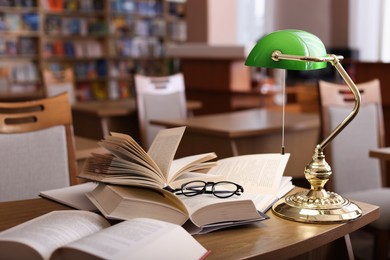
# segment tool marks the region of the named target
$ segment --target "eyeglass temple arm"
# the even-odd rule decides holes
[[[276,61],[281,60],[309,61],[316,62],[329,62],[333,66],[334,66],[345,82],[353,94],[355,102],[353,109],[345,119],[336,127],[332,131],[323,141],[316,146],[316,150],[321,153],[327,145],[353,120],[358,113],[360,107],[361,101],[361,96],[359,91],[355,84],[340,63],[343,58],[344,57],[331,54],[325,57],[318,57],[302,56],[282,54],[280,51],[275,51],[272,55],[272,59]]]

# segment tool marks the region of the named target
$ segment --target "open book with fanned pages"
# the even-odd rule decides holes
[[[216,165],[216,161],[211,161],[216,158],[216,154],[212,152],[190,156],[174,160],[174,157],[186,127],[176,127],[178,128],[165,129],[161,130],[157,135],[147,153],[131,136],[119,133],[112,133],[98,143],[108,151],[106,154],[92,154],[92,157],[87,159],[82,171],[79,175],[79,177],[94,181],[112,184],[138,186],[163,189],[169,186],[173,188],[180,187],[182,183],[192,180],[215,180],[216,176],[207,175],[200,172],[207,170]]]

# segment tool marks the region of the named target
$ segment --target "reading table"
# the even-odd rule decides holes
[[[282,125],[282,113],[279,111],[261,109],[252,109],[227,113],[214,114],[199,116],[183,119],[174,119],[152,120],[151,123],[167,127],[171,127],[186,126],[186,130],[177,152],[175,156],[180,157],[207,152],[215,151],[219,159],[237,155],[259,153],[274,153],[280,152],[281,147]],[[285,142],[286,152],[291,154],[288,164],[285,171],[287,175],[295,177],[303,178],[303,172],[313,153],[319,137],[319,118],[318,114],[291,112],[286,112],[285,119]]]
[[[308,224],[295,222],[279,218],[269,211],[267,213],[270,219],[255,224],[222,230],[203,235],[194,236],[203,246],[212,252],[206,259],[237,259],[250,258],[273,259],[301,258],[308,259],[347,259],[353,256],[347,254],[352,252],[349,236],[349,233],[357,230],[378,218],[379,216],[379,208],[373,205],[357,202],[363,211],[363,215],[354,221],[346,223],[336,224]],[[0,202],[0,231],[4,230],[31,219],[55,210],[66,210],[70,208],[46,199],[39,198],[37,199],[19,201],[5,202]]]
[[[132,128],[139,129],[134,125],[138,125],[136,99],[134,98],[128,98],[130,99],[116,100],[78,102],[72,106],[74,126],[76,134],[95,139],[101,139],[103,136],[108,135],[110,130],[115,130],[113,131],[128,133],[128,128]],[[193,111],[201,108],[203,104],[199,101],[193,100],[187,100],[186,106],[189,115],[193,115]],[[92,126],[98,125],[98,130]]]
[[[383,170],[382,171],[382,181],[385,186],[389,187],[390,185],[390,180],[389,176],[390,172],[390,147],[380,147],[382,148],[377,148],[369,151],[369,156],[373,158],[377,158],[381,160]]]

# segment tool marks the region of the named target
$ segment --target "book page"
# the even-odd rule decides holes
[[[158,166],[163,174],[167,177],[168,173],[177,150],[185,130],[185,127],[175,127],[177,128],[162,129],[157,135],[152,143],[150,149],[149,147],[148,153]]]
[[[218,163],[214,162],[206,162],[216,158],[218,156],[214,153],[203,153],[205,154],[200,154],[189,156],[188,156],[173,160],[168,174],[167,176],[168,184],[177,178],[182,174],[186,172],[193,171],[208,169],[216,165]]]
[[[181,227],[177,225],[152,219],[141,218],[137,218],[119,223],[91,236],[86,237],[76,242],[70,244],[61,250],[61,255],[68,260],[66,252],[69,249],[76,249],[104,259],[200,259],[208,251]]]
[[[222,159],[218,161],[218,165],[210,169],[209,174],[223,175],[228,180],[232,181],[244,187],[244,193],[261,194],[272,194],[276,195],[280,186],[281,179],[289,158],[289,154],[285,154],[283,155],[274,153],[276,154],[258,154],[244,155]]]
[[[174,181],[169,183],[169,187],[173,188],[174,189],[180,189],[183,184],[193,181],[200,181],[198,180],[209,182],[216,182],[225,180],[224,176],[205,174],[206,173],[190,172],[186,172],[182,174],[179,175]]]
[[[160,175],[162,175],[160,169],[150,156],[146,152],[131,136],[124,134],[114,132],[110,132],[112,136],[106,136],[104,140],[98,143],[102,145],[105,144],[107,149],[113,153],[116,149],[118,153],[119,158],[130,160],[128,161],[133,162],[133,161],[146,167]],[[118,147],[115,149],[111,147],[113,145]]]
[[[54,211],[19,225],[0,233],[0,251],[5,253],[7,249],[3,247],[9,242],[17,242],[25,244],[30,247],[35,249],[44,259],[48,259],[54,250],[62,246],[86,236],[97,232],[111,225],[102,217],[95,213],[77,210],[67,210],[65,211]],[[15,252],[10,252],[14,256],[20,253],[16,250],[12,250]]]
[[[62,188],[44,191],[40,191],[40,196],[56,201],[68,206],[72,207],[76,209],[92,211],[97,211],[97,209],[91,201],[85,196],[86,192],[90,192],[97,187],[98,184],[95,182],[89,182],[85,183]]]

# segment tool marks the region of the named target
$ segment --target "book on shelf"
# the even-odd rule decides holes
[[[139,218],[126,221],[112,225],[102,216],[92,212],[77,210],[65,210],[61,211],[54,211],[41,216],[4,231],[0,233],[0,243],[1,259],[155,259],[159,258],[174,259],[201,259],[207,256],[210,252],[185,231],[181,226],[153,219]]]
[[[189,156],[173,160],[185,130],[185,126],[160,130],[147,152],[129,135],[117,133],[113,133],[97,143],[107,150],[108,154],[93,154],[86,161],[79,177],[91,180],[112,184],[140,186],[161,189],[169,186],[172,188],[180,187],[182,183],[197,179],[208,180],[212,181],[221,179],[219,177],[198,172],[209,169],[217,164],[213,161],[217,156],[213,152]]]
[[[38,13],[24,13],[22,14],[21,15],[21,30],[26,31],[33,31],[37,32],[39,29],[39,17]]]
[[[5,20],[6,30],[8,31],[15,32],[19,32],[21,29],[21,19],[19,14],[6,13],[4,18]]]
[[[20,37],[18,42],[19,54],[24,55],[36,55],[38,52],[38,41],[36,38],[32,37]]]
[[[70,18],[64,17],[61,22],[62,28],[62,35],[86,35],[87,33],[87,22],[85,18]]]
[[[18,41],[17,37],[7,37],[7,39],[5,41],[6,54],[9,55],[17,55],[18,53]]]
[[[64,5],[63,0],[42,0],[42,5],[45,10],[49,11],[58,12],[62,12],[64,9]]]
[[[61,34],[62,22],[61,17],[57,15],[49,15],[51,16],[46,16],[45,19],[44,25],[46,34],[51,35],[59,35]]]

